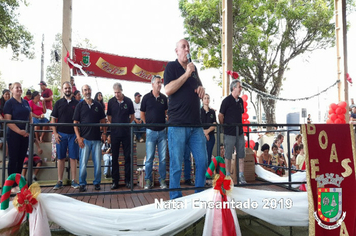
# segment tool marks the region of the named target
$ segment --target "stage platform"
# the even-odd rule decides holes
[[[169,190],[160,190],[159,185],[151,189],[154,191],[145,190],[139,186],[135,185],[132,192],[124,186],[120,186],[118,190],[110,190],[111,183],[102,183],[101,186],[101,190],[99,191],[94,190],[94,186],[90,184],[86,186],[88,191],[80,193],[78,189],[71,188],[70,186],[65,186],[61,189],[57,190],[53,190],[53,185],[49,186],[41,186],[41,193],[56,193],[66,195],[81,201],[112,209],[117,209],[132,208],[140,206],[154,203],[155,199],[169,200]],[[275,185],[261,185],[255,186],[245,186],[244,187],[252,189],[266,190],[271,191],[294,191]],[[191,190],[182,190],[183,196],[189,195],[194,193],[193,189]],[[250,182],[250,184],[261,184],[265,182],[255,180],[257,181]],[[180,186],[183,188],[192,188],[194,187],[183,184]]]

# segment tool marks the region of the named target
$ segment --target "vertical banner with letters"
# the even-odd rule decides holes
[[[308,125],[302,125],[302,130],[305,153],[305,161],[307,173],[307,183],[309,210],[309,235],[325,236],[326,235],[356,235],[356,166],[355,135],[354,130],[352,125],[344,124],[310,124]]]

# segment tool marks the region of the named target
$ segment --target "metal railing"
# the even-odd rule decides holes
[[[130,127],[131,157],[131,189],[127,191],[90,192],[64,194],[67,195],[73,196],[80,195],[105,195],[129,193],[134,191],[135,193],[144,192],[157,192],[166,191],[189,190],[197,190],[209,188],[210,187],[196,187],[168,189],[133,190],[134,186],[133,182],[134,180],[134,161],[133,157],[134,153],[134,131],[135,127],[196,127],[202,127],[204,125],[180,125],[156,124],[136,124],[130,123],[92,124],[57,123],[53,124],[49,123],[45,124],[29,124],[28,122],[18,121],[1,120],[2,126],[5,127],[10,123],[26,123],[26,128],[29,133],[29,138],[28,175],[28,184],[32,184],[32,179],[33,169],[39,168],[42,169],[57,168],[57,162],[55,167],[46,166],[36,167],[31,166],[33,162],[34,138],[34,126],[76,126],[81,127],[85,126],[116,127]],[[291,156],[290,145],[290,132],[299,132],[299,129],[287,129],[264,131],[249,131],[249,127],[281,127],[301,127],[297,124],[231,124],[227,125],[213,124],[209,124],[209,126],[216,126],[216,156],[220,156],[220,146],[221,140],[220,136],[223,127],[232,126],[236,126],[236,131],[238,134],[238,126],[243,126],[247,127],[247,132],[245,133],[247,137],[247,144],[249,148],[251,146],[249,142],[251,133],[282,132],[287,132],[287,148],[289,157]],[[291,173],[292,171],[290,158],[288,158],[288,182],[270,183],[271,182],[238,184],[234,186],[248,186],[271,185],[288,185],[288,189],[293,190],[292,184],[302,184],[306,182],[292,182]],[[7,129],[3,128],[3,148],[2,177],[2,187],[5,181],[6,163],[5,157],[6,155],[6,141]],[[239,161],[236,159],[236,170],[239,170]],[[68,170],[68,178],[70,175],[70,171]],[[71,169],[69,163],[68,169]],[[94,166],[86,166],[90,168]],[[239,178],[238,173],[236,178]],[[205,123],[204,126],[208,126]],[[38,131],[42,133],[42,130]]]

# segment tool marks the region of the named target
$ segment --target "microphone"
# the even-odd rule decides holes
[[[187,56],[187,58],[190,64],[192,62],[190,53],[188,53]],[[194,70],[191,74],[192,77],[196,78],[196,73]]]

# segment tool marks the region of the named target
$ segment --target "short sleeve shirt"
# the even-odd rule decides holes
[[[111,118],[111,123],[130,123],[130,115],[134,115],[135,111],[134,110],[133,103],[131,99],[125,96],[121,103],[120,101],[119,103],[116,97],[111,98],[108,103],[107,115],[112,117]],[[111,136],[120,137],[129,136],[130,134],[130,128],[128,127],[111,127]]]
[[[209,110],[207,113],[203,107],[201,109],[201,118],[202,124],[207,124],[216,123],[216,115],[214,110],[209,108]],[[204,130],[209,128],[211,126],[203,126],[203,128]],[[209,135],[215,132],[213,131],[212,130],[209,134]]]
[[[200,115],[200,99],[198,95],[195,91],[202,84],[195,77],[191,76],[186,81],[176,92],[168,97],[168,124],[201,124]],[[168,63],[165,69],[164,76],[164,85],[166,85],[182,76],[185,72],[185,70],[177,60]]]
[[[10,98],[5,104],[4,108],[4,112],[5,116],[7,114],[11,115],[11,120],[18,120],[25,121],[29,121],[29,117],[30,115],[31,109],[27,101],[23,99],[21,99],[21,102],[19,102],[14,98]],[[23,124],[17,123],[16,125],[21,129],[25,129],[26,125],[27,124],[21,123]],[[10,128],[9,131],[9,132],[13,132]]]
[[[73,120],[76,121],[80,122],[82,124],[87,124],[100,123],[101,120],[105,118],[105,113],[101,105],[97,102],[93,100],[92,99],[92,104],[89,106],[85,100],[84,100],[78,104],[75,109],[73,117]],[[81,137],[82,137],[88,140],[95,141],[101,140],[100,127],[98,126],[92,126],[88,127],[82,126],[83,127],[79,127]]]
[[[47,98],[53,95],[53,93],[51,89],[47,88],[43,91],[42,92],[41,96],[44,98]],[[50,109],[51,111],[53,109],[52,105],[52,101],[47,101],[45,102],[46,106],[46,109]]]
[[[141,102],[139,103],[133,102],[133,103],[135,114],[134,114],[136,119],[141,119],[140,110],[141,106]]]
[[[69,102],[66,98],[62,98],[55,103],[51,116],[57,119],[57,123],[73,123],[73,118],[74,112],[76,107],[79,102],[73,96]],[[59,132],[69,134],[74,134],[74,128],[71,126],[57,126],[56,128],[58,133]]]
[[[43,114],[43,106],[41,101],[39,101],[39,105],[36,104],[32,101],[34,100],[31,100],[27,103],[29,103],[29,107],[30,106],[33,113],[34,114],[39,116],[39,115]]]
[[[236,100],[231,94],[225,98],[222,102],[219,112],[224,115],[224,124],[235,124],[237,123],[241,124],[242,122],[242,115],[244,112],[243,101],[239,96],[237,100]],[[224,127],[224,134],[229,135],[236,136],[236,127],[234,126],[230,126],[228,127]],[[241,135],[243,132],[242,126],[240,124],[239,126],[239,134]]]
[[[305,160],[305,156],[301,154],[300,153],[297,157],[296,161],[296,165],[298,165],[301,170],[302,168],[302,166]]]
[[[167,99],[167,97],[161,93],[159,95],[157,98],[153,95],[152,91],[144,95],[144,96],[141,103],[141,112],[145,112],[145,116],[146,124],[153,124],[151,123],[160,124],[164,124],[165,122],[165,113],[168,108]],[[166,127],[147,127],[150,129],[156,131],[160,131],[164,129]]]

